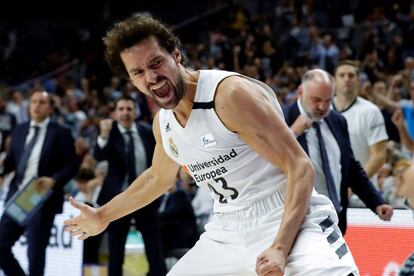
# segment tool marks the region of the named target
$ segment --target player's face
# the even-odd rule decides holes
[[[115,108],[115,112],[114,114],[116,121],[124,127],[128,129],[131,127],[136,117],[136,112],[134,107],[134,103],[130,100],[119,100]]]
[[[44,91],[37,91],[32,94],[30,98],[30,102],[29,111],[31,119],[36,122],[40,122],[42,121],[52,113],[52,108],[50,104],[50,99],[48,93]]]
[[[308,116],[312,119],[319,120],[327,116],[330,110],[331,105],[333,98],[333,87],[327,84],[319,82],[315,82],[309,81],[305,86],[301,86],[299,92],[299,96],[302,106],[306,112]]]
[[[179,66],[181,59],[180,53],[177,49],[170,53],[160,46],[155,38],[152,36],[143,40],[132,47],[125,50],[121,53],[121,58],[129,75],[131,81],[138,89],[138,90],[151,97],[158,106],[167,109],[173,109],[183,97],[185,90],[185,83],[183,78],[180,73]]]
[[[349,65],[341,65],[341,66],[337,68],[335,75],[336,85],[336,90],[338,94],[348,94],[352,93],[353,95],[357,95],[356,92],[358,90],[359,82],[359,77],[357,74],[356,70],[353,66]]]

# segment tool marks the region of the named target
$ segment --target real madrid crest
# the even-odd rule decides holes
[[[169,138],[169,144],[171,153],[176,157],[178,157],[178,150],[175,144],[174,143],[172,138]]]

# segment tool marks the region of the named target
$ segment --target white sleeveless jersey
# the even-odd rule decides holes
[[[184,129],[179,123],[171,110],[161,109],[159,115],[160,128],[164,150],[170,158],[183,166],[187,167],[188,171],[195,180],[198,186],[207,186],[214,199],[214,212],[230,212],[239,210],[249,206],[256,200],[278,189],[284,189],[286,182],[286,177],[281,170],[260,156],[234,133],[228,130],[219,119],[214,109],[214,99],[217,87],[221,81],[227,77],[236,75],[246,78],[236,73],[216,70],[201,70],[198,82],[192,111]],[[283,119],[283,113],[274,93],[268,86],[256,80],[248,78],[248,79],[262,87],[264,93]]]

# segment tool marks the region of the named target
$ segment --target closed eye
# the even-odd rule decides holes
[[[157,68],[161,66],[163,62],[162,58],[158,59],[157,59],[152,62],[151,61],[150,67],[153,69]]]
[[[133,76],[135,76],[142,75],[144,71],[145,70],[137,69],[139,70],[134,70],[131,72]]]

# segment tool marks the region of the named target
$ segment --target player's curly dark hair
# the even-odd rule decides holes
[[[180,41],[171,31],[167,26],[160,21],[149,16],[135,15],[124,20],[114,24],[114,25],[106,34],[103,40],[105,47],[105,57],[111,68],[115,73],[128,79],[128,73],[120,57],[121,52],[135,45],[141,41],[150,37],[150,36],[154,36],[161,47],[165,49],[167,52],[172,53],[175,49],[179,49],[180,45]]]

